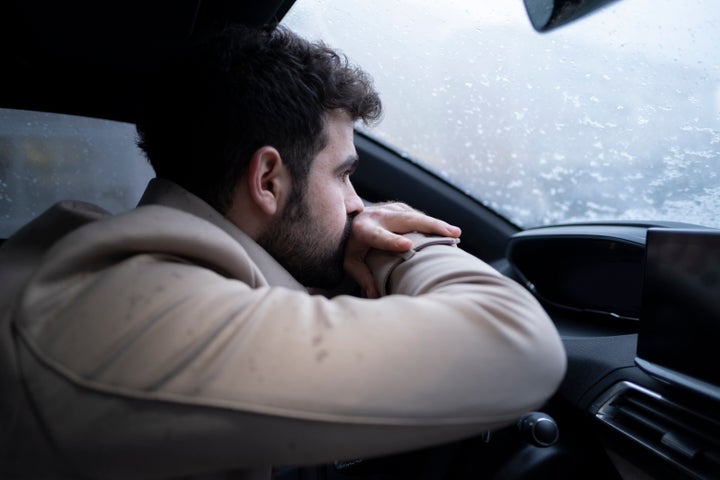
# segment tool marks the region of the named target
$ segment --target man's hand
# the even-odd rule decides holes
[[[418,211],[402,203],[382,203],[367,207],[354,218],[352,230],[346,249],[344,265],[345,271],[365,290],[367,298],[378,298],[378,292],[372,275],[365,261],[366,256],[370,249],[376,249],[394,252],[404,252],[412,248],[412,242],[401,234],[413,232],[419,232],[456,238],[460,236],[461,230],[457,227]]]

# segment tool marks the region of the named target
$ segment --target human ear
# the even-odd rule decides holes
[[[260,210],[267,215],[275,215],[281,207],[281,201],[287,193],[289,174],[278,151],[272,146],[264,146],[256,151],[251,158],[248,171],[248,189],[251,199]]]

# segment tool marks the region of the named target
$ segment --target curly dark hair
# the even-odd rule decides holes
[[[279,151],[293,178],[294,194],[304,187],[313,158],[327,143],[324,121],[325,113],[338,108],[348,112],[354,121],[361,120],[368,124],[380,119],[382,109],[380,99],[368,75],[350,63],[346,57],[321,42],[309,42],[282,26],[246,27],[237,25],[225,28],[196,42],[149,83],[145,104],[137,123],[138,143],[153,167],[157,176],[171,180],[203,199],[224,215],[228,211],[237,182],[246,170],[252,154],[262,146],[271,145]]]

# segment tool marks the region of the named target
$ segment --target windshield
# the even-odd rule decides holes
[[[396,149],[523,228],[575,221],[618,220],[670,220],[720,227],[720,183],[717,172],[720,155],[720,64],[716,48],[720,43],[720,11],[715,0],[622,0],[586,18],[544,34],[533,31],[521,0],[494,2],[487,1],[379,0],[349,1],[327,0],[298,0],[283,23],[308,39],[320,39],[337,48],[372,75],[383,100],[386,115],[379,125],[363,132]]]

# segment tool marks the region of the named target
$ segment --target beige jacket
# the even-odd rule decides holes
[[[413,235],[414,250],[402,256],[375,251],[368,260],[385,297],[373,300],[343,295],[332,297],[308,294],[270,255],[201,200],[167,181],[152,181],[138,209],[113,217],[85,204],[71,203],[57,206],[6,242],[0,251],[0,305],[4,332],[0,370],[1,388],[9,393],[3,401],[0,447],[6,447],[5,463],[20,465],[25,472],[45,466],[102,478],[159,478],[279,465],[308,464],[391,453],[458,439],[512,423],[520,414],[538,407],[553,394],[564,374],[565,356],[557,331],[538,303],[525,289],[459,248],[449,239]],[[35,466],[22,459],[31,454]]]

